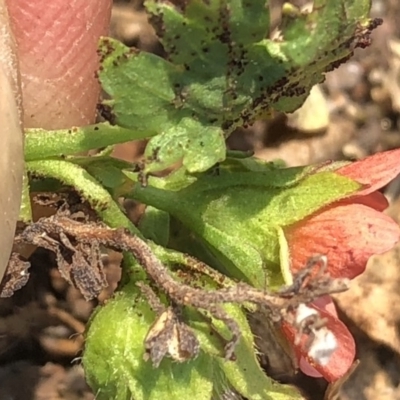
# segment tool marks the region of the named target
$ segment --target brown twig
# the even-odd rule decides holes
[[[272,319],[277,322],[284,320],[295,325],[295,311],[300,304],[306,304],[323,295],[341,292],[348,288],[347,280],[331,279],[322,268],[318,274],[311,279],[311,273],[316,264],[316,259],[312,259],[308,266],[295,278],[293,285],[277,293],[259,290],[245,283],[239,283],[231,287],[225,287],[214,290],[207,290],[193,287],[175,280],[170,274],[168,270],[155,255],[148,244],[140,238],[132,235],[124,229],[111,229],[103,225],[88,222],[83,224],[62,215],[56,215],[39,221],[27,227],[21,235],[21,240],[55,251],[60,261],[66,248],[73,252],[79,250],[97,248],[102,245],[115,250],[132,253],[139,263],[145,270],[149,277],[160,290],[164,291],[172,302],[179,306],[189,306],[208,311],[211,316],[224,322],[230,330],[232,335],[225,348],[226,359],[234,359],[234,349],[241,335],[239,324],[222,308],[222,304],[227,303],[243,304],[249,302],[266,307]],[[174,327],[177,323],[173,312],[168,309],[162,312],[162,318],[166,325]],[[88,267],[94,268],[94,262],[85,257]],[[90,283],[94,279],[86,279],[85,284]],[[91,275],[85,270],[83,276]],[[94,256],[95,263],[100,259]],[[171,325],[168,320],[172,321]]]

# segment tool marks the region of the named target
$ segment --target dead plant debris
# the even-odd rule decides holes
[[[324,270],[325,259],[320,257],[311,259],[307,267],[295,277],[293,285],[275,293],[260,290],[242,282],[230,287],[224,287],[213,290],[207,290],[189,285],[175,280],[167,269],[156,256],[145,241],[123,229],[112,229],[101,223],[87,222],[83,223],[72,219],[64,211],[55,215],[41,219],[37,222],[27,226],[19,236],[17,241],[36,245],[55,253],[59,270],[63,278],[80,290],[83,296],[88,300],[96,297],[107,284],[102,263],[101,246],[114,250],[132,253],[144,270],[153,284],[167,295],[172,306],[164,309],[156,301],[156,296],[149,287],[139,283],[142,291],[159,316],[150,330],[145,342],[146,350],[154,365],[158,365],[164,355],[169,355],[178,360],[182,360],[197,355],[198,343],[191,330],[182,321],[176,312],[181,307],[188,306],[205,311],[212,317],[225,323],[232,335],[225,345],[225,358],[231,360],[235,358],[234,350],[242,334],[237,323],[221,306],[226,303],[243,304],[249,302],[266,308],[272,321],[277,322],[285,321],[298,327],[301,334],[309,335],[324,325],[324,321],[314,314],[311,320],[300,325],[296,323],[296,310],[302,304],[307,304],[322,295],[341,292],[348,288],[348,281],[343,279],[331,279]],[[203,268],[191,261],[198,273]],[[320,265],[322,260],[322,267],[314,274],[316,265]]]
[[[0,297],[11,297],[15,291],[20,289],[25,286],[29,279],[29,273],[30,263],[22,260],[17,253],[12,253],[9,262],[6,273],[0,285]]]

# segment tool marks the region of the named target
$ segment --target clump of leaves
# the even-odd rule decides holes
[[[303,103],[313,85],[322,81],[325,73],[349,58],[354,49],[368,44],[370,31],[377,23],[367,18],[369,1],[315,1],[313,11],[308,14],[289,6],[284,6],[282,29],[275,39],[268,39],[270,15],[264,1],[225,1],[219,0],[161,1],[147,0],[146,5],[153,23],[167,54],[166,60],[148,53],[127,48],[117,41],[105,39],[100,46],[103,68],[99,75],[103,87],[113,99],[102,102],[106,117],[116,124],[155,135],[146,148],[147,161],[144,172],[152,172],[162,169],[181,159],[189,172],[202,172],[225,158],[225,139],[235,128],[253,123],[262,114],[269,113],[273,110],[291,112]]]
[[[265,375],[256,358],[253,338],[245,314],[263,306],[272,325],[286,324],[288,353],[292,347],[313,366],[321,366],[329,357],[317,358],[326,343],[317,338],[328,337],[320,318],[326,312],[314,305],[304,309],[310,316],[299,315],[298,308],[322,295],[345,289],[346,281],[333,281],[325,272],[298,271],[294,277],[289,252],[296,226],[340,201],[356,201],[365,185],[392,179],[376,168],[370,183],[339,171],[342,164],[320,165],[286,169],[242,154],[228,154],[224,141],[236,127],[244,126],[273,111],[292,112],[302,104],[313,85],[324,80],[324,74],[349,58],[356,47],[368,46],[370,31],[380,22],[368,18],[370,2],[366,0],[315,0],[313,10],[308,13],[285,4],[280,33],[271,39],[268,6],[264,0],[148,0],[145,5],[166,52],[166,58],[129,48],[111,38],[104,38],[98,47],[102,62],[98,77],[109,98],[98,107],[109,123],[58,131],[27,130],[25,155],[32,190],[59,190],[64,186],[73,187],[96,213],[96,224],[77,222],[62,215],[29,225],[19,240],[41,246],[56,253],[61,272],[89,298],[95,296],[105,283],[100,262],[100,245],[124,252],[123,278],[116,296],[94,314],[88,328],[83,362],[89,382],[99,399],[151,399],[178,398],[215,399],[232,390],[249,399],[295,399],[301,396],[292,388],[276,383]],[[130,164],[110,157],[113,144],[149,138],[143,161],[133,170]],[[329,381],[335,381],[346,372],[354,356],[353,341],[339,351],[333,366],[329,363],[318,369]],[[137,228],[128,219],[117,201],[120,197],[137,199],[148,206]],[[336,317],[328,327],[339,337],[329,343],[331,351],[348,332]],[[31,222],[29,191],[26,181],[21,218],[26,224]],[[170,167],[177,162],[181,166],[169,175],[159,179],[151,174]],[[399,232],[393,226],[378,251],[393,243]],[[102,147],[106,149],[93,157],[77,157],[72,154]],[[387,156],[379,165],[386,169],[398,153]]]

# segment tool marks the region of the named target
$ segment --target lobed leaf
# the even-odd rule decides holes
[[[166,60],[151,54],[128,48],[116,41],[103,39],[100,46],[102,65],[99,75],[103,88],[112,98],[102,102],[103,115],[116,124],[153,136],[146,149],[145,173],[161,170],[181,160],[189,172],[200,172],[225,159],[224,140],[236,127],[251,124],[262,114],[274,110],[292,112],[303,103],[312,86],[324,79],[324,73],[332,69],[351,56],[354,48],[367,46],[369,39],[369,32],[378,24],[367,18],[370,2],[366,0],[321,0],[315,3],[313,12],[307,13],[285,6],[280,35],[269,40],[269,12],[264,0],[187,0],[179,1],[147,0],[146,5],[151,21],[166,51]]]

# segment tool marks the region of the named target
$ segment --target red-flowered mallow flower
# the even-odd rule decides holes
[[[283,282],[290,284],[291,276],[303,269],[310,257],[318,255],[326,256],[327,270],[331,277],[352,279],[363,272],[370,256],[388,251],[400,238],[400,228],[392,219],[381,212],[389,205],[385,198],[378,190],[386,185],[400,173],[400,149],[374,155],[359,162],[342,162],[294,168],[281,168],[252,158],[242,159],[230,159],[220,165],[218,174],[207,174],[188,186],[178,190],[151,188],[134,190],[136,199],[169,213],[179,220],[197,236],[226,270],[229,276],[246,281],[259,288],[265,287],[266,282],[270,289],[279,289]],[[297,354],[302,370],[309,374],[319,374],[329,381],[335,381],[347,373],[355,358],[355,343],[346,326],[338,319],[332,302],[329,296],[302,307],[303,316],[317,311],[327,322],[326,330],[310,332],[317,341],[307,348],[301,340],[297,345],[296,331],[282,327]],[[296,310],[295,325],[300,325],[296,320],[301,319]],[[326,355],[335,348],[330,358]]]
[[[354,278],[363,272],[370,257],[375,254],[379,254],[391,249],[400,237],[400,226],[382,212],[388,205],[386,199],[378,190],[386,185],[400,173],[400,149],[379,153],[358,162],[339,164],[335,172],[363,184],[362,189],[354,195],[326,206],[304,219],[284,229],[289,248],[291,273],[295,273],[302,269],[311,255],[322,254],[327,256],[327,270],[332,278]],[[288,326],[284,326],[283,330],[288,339],[294,344],[294,348],[299,360],[301,370],[309,376],[322,376],[329,382],[337,380],[347,372],[353,363],[355,355],[355,341],[345,325],[338,319],[334,304],[328,295],[309,305],[320,313],[321,317],[327,319],[327,328],[335,335],[337,347],[326,365],[319,364],[312,358],[303,343],[295,344],[294,339],[296,332]]]

